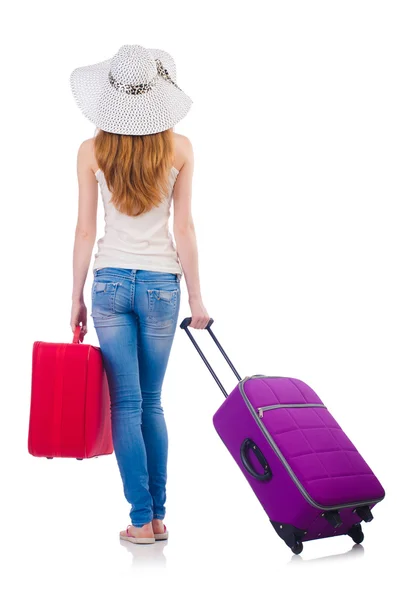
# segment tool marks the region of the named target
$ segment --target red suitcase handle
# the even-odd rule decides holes
[[[74,332],[73,339],[73,343],[79,343],[80,339],[81,326],[80,325],[76,325]]]

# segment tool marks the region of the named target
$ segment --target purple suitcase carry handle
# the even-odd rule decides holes
[[[189,317],[184,319],[180,324],[180,327],[185,330],[187,334],[209,370],[226,398],[229,397],[225,389],[217,376],[191,333],[188,328],[193,318]],[[212,325],[214,321],[211,317],[205,328],[209,333],[224,357],[239,381],[242,379],[229,358],[216,337],[211,329],[211,325]]]
[[[272,472],[266,458],[259,448],[251,438],[246,438],[243,442],[240,448],[240,457],[243,465],[248,472],[256,479],[262,481],[269,481],[272,477]],[[251,463],[249,459],[248,453],[251,448],[263,469],[263,473],[258,473],[255,469]]]

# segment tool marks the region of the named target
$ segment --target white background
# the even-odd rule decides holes
[[[396,510],[396,282],[396,49],[397,8],[395,2],[378,0],[199,2],[96,2],[21,2],[3,9],[2,64],[2,142],[1,223],[2,307],[1,530],[3,597],[58,598],[241,598],[382,598],[393,577]],[[34,458],[27,451],[33,341],[73,341],[69,324],[72,287],[72,250],[77,211],[76,155],[80,142],[94,135],[95,127],[81,114],[72,97],[68,79],[73,68],[111,58],[122,44],[137,44],[168,50],[176,60],[178,83],[195,101],[189,114],[174,130],[190,137],[195,153],[193,212],[198,240],[203,303],[215,321],[212,328],[242,376],[258,373],[299,377],[313,387],[372,467],[386,490],[386,499],[374,509],[375,520],[366,526],[363,550],[346,537],[307,543],[302,555],[295,558],[275,533],[254,494],[213,428],[212,417],[223,396],[184,332],[178,327],[162,392],[170,442],[166,525],[170,531],[170,540],[141,548],[118,540],[118,532],[130,522],[114,455],[85,461]],[[237,383],[206,331],[193,331],[229,391]],[[190,315],[184,279],[179,322]],[[90,318],[85,343],[99,343]],[[92,274],[90,269],[84,294],[89,312]],[[99,202],[98,237],[103,233],[103,211]]]

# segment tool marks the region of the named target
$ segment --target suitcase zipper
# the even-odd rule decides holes
[[[322,404],[316,403],[308,403],[300,404],[294,403],[296,404],[283,404],[271,405],[263,407],[259,407],[257,410],[259,415],[259,419],[263,417],[263,413],[267,411],[282,408],[316,408],[314,407],[321,408],[326,408],[326,406]]]
[[[294,473],[270,434],[264,425],[263,420],[259,418],[256,410],[249,401],[244,389],[244,383],[253,377],[248,376],[241,380],[238,384],[239,389],[248,408],[265,436],[265,437],[284,466],[292,479],[302,494],[311,505],[316,508],[323,511],[336,510],[352,507],[352,508],[374,504],[381,501],[384,497],[374,500],[368,500],[364,502],[347,503],[334,506],[324,506],[315,502],[308,493]],[[254,378],[261,378],[257,374]],[[281,405],[277,405],[278,408]]]

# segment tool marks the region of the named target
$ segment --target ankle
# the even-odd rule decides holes
[[[134,527],[141,529],[147,530],[148,529],[152,529],[152,523],[151,521],[142,525],[134,525]]]

